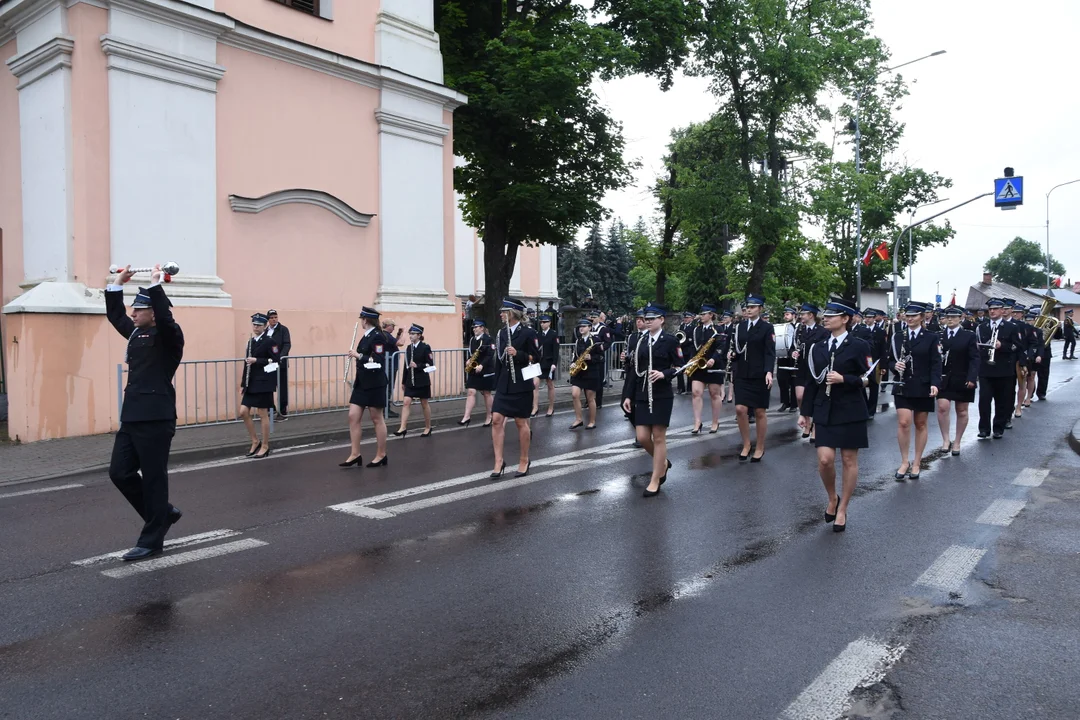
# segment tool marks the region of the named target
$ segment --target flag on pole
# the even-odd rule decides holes
[[[882,260],[889,260],[888,246],[888,242],[882,242],[875,248],[872,246],[868,246],[867,250],[862,259],[864,265],[869,266],[873,257]]]
[[[955,306],[956,304],[956,293],[955,288],[952,294],[950,302],[950,306]]]

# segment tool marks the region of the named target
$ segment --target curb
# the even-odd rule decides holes
[[[1080,420],[1073,427],[1067,439],[1070,446],[1076,454],[1080,454]]]
[[[242,438],[240,442],[231,441],[227,444],[178,450],[170,453],[170,465],[186,463],[202,462],[236,456],[246,446],[247,440]],[[272,441],[275,450],[284,450],[301,445],[346,441],[350,438],[347,426],[339,429],[325,430],[281,437]],[[0,483],[0,487],[20,485],[66,479],[107,472],[110,465],[107,462],[43,476]],[[411,421],[408,425],[410,429],[422,427],[423,423],[422,413],[414,412],[414,418],[419,415],[415,422]],[[572,400],[555,402],[556,410],[572,407]],[[439,418],[433,418],[433,422],[454,417],[449,415]]]

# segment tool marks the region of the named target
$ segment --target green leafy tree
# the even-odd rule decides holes
[[[693,263],[687,275],[687,303],[690,308],[697,309],[703,303],[721,303],[729,308],[732,303],[720,300],[728,294],[727,269],[724,261],[728,254],[732,239],[729,226],[725,224],[718,227],[708,226],[701,228],[693,242]]]
[[[732,132],[731,152],[738,166],[739,196],[744,199],[738,224],[743,242],[739,263],[749,260],[745,291],[763,292],[770,260],[784,241],[797,239],[800,216],[799,200],[783,186],[789,157],[813,151],[819,122],[829,114],[819,98],[830,88],[849,86],[855,77],[872,77],[885,55],[879,40],[870,34],[869,0],[701,0],[705,12],[704,31],[693,68],[694,73],[711,79],[711,90],[720,102],[719,114]]]
[[[672,252],[669,257],[664,257],[662,233],[650,228],[643,219],[639,219],[634,227],[627,234],[633,266],[630,275],[635,291],[634,306],[640,306],[654,301],[666,307],[673,313],[686,306],[686,277],[693,262],[692,251]],[[662,285],[659,281],[661,274],[658,269],[662,263],[664,268]]]
[[[1046,288],[1046,254],[1037,242],[1027,240],[1017,236],[999,254],[987,260],[985,267],[994,277],[1008,284],[1022,288],[1031,287]],[[1051,255],[1050,260],[1050,277],[1065,275],[1066,268]]]
[[[630,275],[633,264],[626,236],[626,230],[621,222],[613,222],[609,228],[606,249],[607,258],[605,268],[608,275],[608,287],[610,308],[618,315],[629,313],[634,309],[635,291]]]
[[[839,273],[832,263],[829,249],[821,243],[799,235],[794,235],[780,244],[767,265],[761,292],[775,317],[780,317],[784,305],[811,301],[820,306],[832,295],[836,294],[841,285]],[[731,287],[736,288],[747,287],[754,260],[753,245],[746,243],[724,258],[731,277]],[[727,298],[737,301],[743,301],[742,292],[730,292]]]
[[[583,259],[588,269],[588,273],[592,282],[591,289],[594,301],[598,307],[607,310],[610,306],[610,273],[608,269],[608,256],[599,222],[594,222],[585,241],[583,253]]]
[[[675,0],[598,0],[587,7],[569,0],[440,0],[436,4],[436,27],[441,40],[446,84],[469,96],[469,104],[455,111],[454,151],[467,162],[455,170],[455,188],[464,196],[461,205],[466,222],[478,229],[484,244],[485,298],[499,298],[507,293],[520,246],[524,244],[566,244],[573,241],[577,229],[599,220],[604,213],[600,202],[607,191],[621,187],[629,180],[631,164],[624,160],[621,128],[597,101],[593,81],[640,71],[658,77],[665,88],[686,56],[697,25],[698,6]],[[492,323],[500,303],[486,302]]]
[[[571,243],[557,247],[557,265],[559,289],[559,296],[564,304],[580,307],[595,279],[591,274],[583,256],[583,250],[575,244]]]

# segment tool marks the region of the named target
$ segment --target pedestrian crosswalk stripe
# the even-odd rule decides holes
[[[953,545],[941,554],[929,568],[917,579],[915,584],[947,591],[958,591],[963,587],[969,576],[986,552],[986,549]]]
[[[1014,485],[1030,487],[1037,487],[1041,485],[1049,474],[1049,470],[1043,469],[1026,468],[1021,471],[1013,482]]]
[[[102,574],[110,578],[119,579],[189,563],[221,556],[269,545],[264,541],[248,538],[232,542],[198,549],[176,554],[168,554],[147,560],[126,564],[122,566],[102,571]]]
[[[859,687],[867,687],[881,680],[906,649],[903,645],[890,646],[872,638],[862,637],[850,643],[798,697],[786,708],[781,716],[782,720],[831,720],[843,714],[852,703],[851,693]]]
[[[212,542],[218,540],[236,536],[242,533],[229,529],[222,529],[164,541],[164,550],[171,550],[184,547]],[[73,565],[85,567],[120,559],[127,549],[80,560],[74,561]]]

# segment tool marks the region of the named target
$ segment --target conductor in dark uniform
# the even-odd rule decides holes
[[[946,327],[941,332],[942,377],[939,387],[937,406],[938,425],[942,436],[942,450],[951,452],[953,456],[959,456],[962,438],[969,420],[969,404],[974,401],[980,366],[980,356],[975,333],[962,327],[963,309],[951,305],[942,312]],[[950,435],[950,412],[953,402],[956,408],[956,427],[955,440]]]
[[[251,315],[252,331],[247,344],[241,380],[242,398],[240,404],[240,414],[251,440],[251,447],[246,456],[261,459],[270,454],[270,422],[269,413],[274,405],[274,393],[278,386],[277,373],[281,348],[276,339],[268,336],[268,317],[260,313]],[[254,409],[261,421],[261,439],[257,436],[252,415]]]
[[[277,421],[284,421],[288,419],[288,358],[291,354],[291,335],[289,329],[278,321],[278,312],[274,309],[270,309],[267,313],[268,322],[267,335],[278,343],[280,354],[278,362],[278,396],[277,400],[278,410]]]
[[[991,437],[1001,439],[1014,409],[1016,380],[1016,354],[1023,348],[1017,327],[1004,318],[1005,306],[1002,299],[992,298],[987,301],[989,320],[976,327],[977,343],[980,349],[979,382],[979,426],[978,439],[983,440]]]
[[[348,355],[355,369],[355,377],[349,403],[350,455],[339,467],[361,466],[362,462],[361,449],[363,415],[366,410],[375,428],[377,444],[376,456],[366,467],[386,466],[388,462],[386,451],[387,429],[383,415],[387,400],[388,379],[386,369],[386,355],[394,353],[394,347],[389,345],[390,337],[380,329],[379,320],[380,314],[374,309],[364,306],[359,316],[364,331],[356,348],[349,351]]]
[[[129,265],[105,291],[106,313],[111,324],[127,341],[125,360],[128,366],[128,377],[120,417],[120,427],[115,437],[109,471],[110,479],[141,517],[144,524],[135,547],[122,556],[125,561],[140,560],[161,554],[167,530],[183,515],[180,510],[170,505],[168,493],[168,458],[176,424],[176,399],[172,379],[183,357],[184,341],[182,330],[173,318],[169,301],[161,285],[165,274],[155,265],[149,289],[140,289],[133,302],[130,318],[124,312],[122,287],[133,275]]]
[[[658,305],[650,304],[644,308],[645,331],[636,343],[633,361],[634,368],[632,386],[624,389],[622,405],[624,412],[633,416],[638,443],[652,456],[652,471],[649,484],[643,492],[643,497],[653,497],[657,495],[671,465],[666,456],[666,434],[670,421],[674,397],[671,381],[683,363],[684,356],[677,338],[663,330],[665,310]]]
[[[495,460],[495,469],[490,476],[493,480],[499,478],[506,466],[503,455],[506,419],[513,418],[518,430],[520,448],[519,465],[514,477],[523,477],[528,473],[531,432],[529,422],[532,406],[533,377],[538,377],[540,352],[536,332],[523,324],[525,305],[516,299],[504,298],[500,314],[503,324],[496,336],[496,361],[498,365],[493,413],[492,437]]]
[[[761,319],[761,312],[765,301],[763,296],[750,294],[745,301],[745,318],[733,330],[730,348],[733,355],[733,381],[738,425],[744,442],[739,461],[759,462],[764,455],[767,426],[767,412],[773,380],[773,371],[775,364],[775,336],[773,326]],[[751,445],[748,414],[752,409],[755,415],[756,425],[756,447],[751,458]]]
[[[868,447],[867,421],[868,417],[864,393],[871,371],[871,349],[866,340],[853,336],[855,310],[854,303],[835,299],[826,305],[822,320],[830,337],[811,346],[806,352],[811,382],[807,385],[798,423],[805,428],[812,421],[817,427],[816,442],[819,474],[828,496],[828,506],[825,512],[825,523],[833,522],[834,533],[846,530],[847,508],[857,484],[859,468],[857,451]],[[836,493],[835,457],[837,449],[841,452],[842,472],[842,487],[840,495]]]

